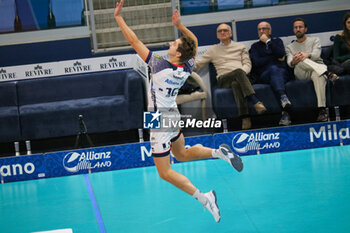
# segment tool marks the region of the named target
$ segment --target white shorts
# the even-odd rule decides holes
[[[155,157],[162,157],[166,156],[170,154],[171,144],[171,142],[173,142],[177,140],[181,134],[181,131],[178,125],[173,125],[169,122],[171,121],[175,122],[181,119],[180,115],[177,111],[177,113],[171,112],[173,113],[162,113],[162,124],[161,129],[151,129],[150,135],[150,139],[152,154]]]

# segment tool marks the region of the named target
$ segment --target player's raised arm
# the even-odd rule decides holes
[[[188,37],[192,39],[195,43],[196,47],[196,52],[197,50],[198,44],[198,40],[196,36],[185,26],[182,24],[180,14],[178,10],[174,10],[172,18],[172,22],[175,27],[181,31],[184,36],[184,37]]]
[[[114,14],[115,19],[123,34],[130,44],[138,54],[144,61],[146,60],[149,53],[149,49],[140,41],[136,35],[125,22],[121,14],[122,9],[124,2],[124,0],[120,0],[120,2],[117,2]]]

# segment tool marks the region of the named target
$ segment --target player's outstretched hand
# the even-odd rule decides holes
[[[114,17],[116,17],[120,15],[121,13],[124,1],[125,0],[120,0],[120,2],[118,2],[117,1],[115,10],[114,15]]]
[[[172,18],[172,22],[175,27],[179,27],[181,24],[181,19],[180,14],[178,10],[174,10]]]

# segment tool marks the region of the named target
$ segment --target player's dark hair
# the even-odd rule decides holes
[[[192,58],[196,55],[196,45],[194,40],[188,37],[180,37],[181,42],[182,43],[178,45],[178,47],[177,51],[181,53],[180,62],[183,63]]]
[[[304,23],[304,27],[307,28],[307,23],[305,19],[301,18],[296,18],[295,20],[294,18],[293,24],[297,21],[302,21]]]

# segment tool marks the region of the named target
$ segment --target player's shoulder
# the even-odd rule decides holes
[[[164,60],[160,55],[152,51],[150,51],[148,56],[146,60],[147,64],[149,62],[155,61],[159,61]]]
[[[163,57],[159,55],[159,54],[152,52],[152,56],[154,59],[161,60],[165,60],[162,58]]]
[[[192,59],[189,59],[186,63],[188,66],[193,67],[195,64],[195,58],[190,58]]]
[[[166,59],[159,55],[155,53],[152,53],[149,58],[147,62],[148,64],[152,69],[153,73],[155,73],[165,69],[172,68],[171,65]]]
[[[190,58],[192,59],[187,60],[184,65],[184,71],[190,73],[192,73],[195,63],[195,58]]]

